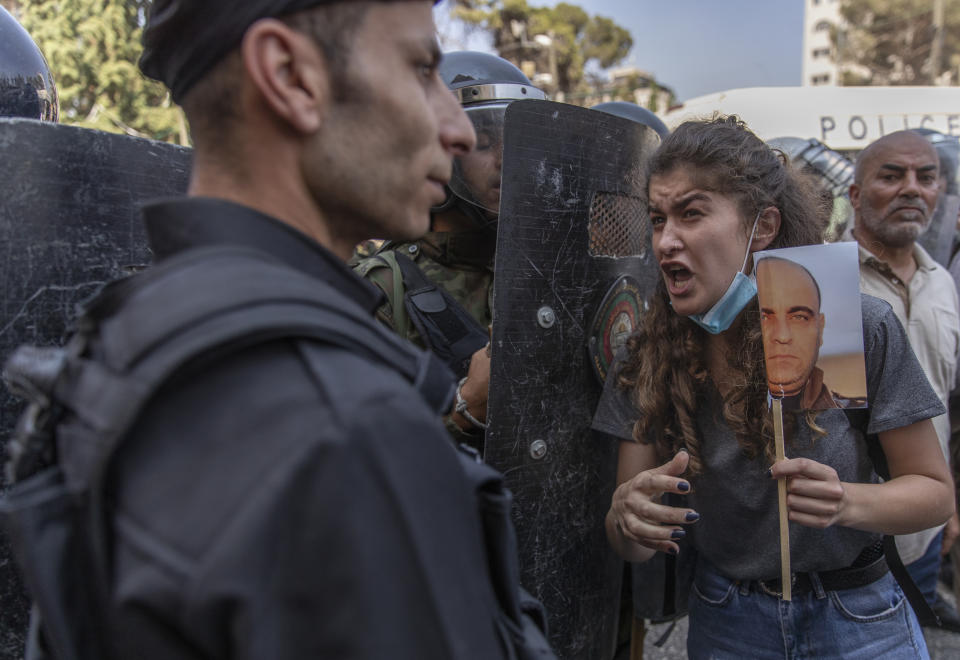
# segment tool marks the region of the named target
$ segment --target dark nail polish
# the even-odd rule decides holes
[[[677,530],[672,530],[670,538],[675,540],[684,538],[686,533],[685,531],[680,529],[675,529]]]
[[[678,549],[672,547],[668,549],[668,552],[672,555],[677,555],[678,553]]]
[[[694,522],[700,519],[700,515],[698,513],[694,512],[688,512],[685,517],[686,522]]]
[[[677,489],[681,491],[685,492],[690,490],[690,484],[687,482],[682,482],[684,481],[677,483]]]
[[[767,475],[769,478],[773,478],[772,469],[768,469],[767,471]]]

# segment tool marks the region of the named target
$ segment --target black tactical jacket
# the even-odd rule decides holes
[[[344,349],[302,341],[277,341],[194,365],[164,387],[139,420],[117,454],[108,483],[112,509],[113,567],[109,620],[122,657],[149,660],[232,658],[271,660],[320,658],[353,659],[496,659],[504,656],[495,631],[496,610],[475,503],[440,417],[399,374]],[[249,208],[206,198],[157,203],[144,211],[157,259],[199,245],[236,244],[255,248],[338,288],[372,316],[382,299],[331,254],[300,233]]]

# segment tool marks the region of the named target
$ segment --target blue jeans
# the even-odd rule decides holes
[[[939,577],[941,559],[940,552],[942,545],[943,531],[933,538],[923,556],[913,562],[905,565],[907,570],[922,593],[925,599],[933,607],[936,597],[936,589]]]
[[[690,659],[739,660],[746,658],[818,659],[833,658],[876,660],[930,658],[916,617],[890,573],[873,583],[854,589],[825,592],[813,574],[815,589],[788,602],[732,581],[722,575],[700,557],[689,603],[688,655]]]

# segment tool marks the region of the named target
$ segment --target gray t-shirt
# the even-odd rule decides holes
[[[733,433],[722,418],[720,395],[711,384],[698,394],[696,424],[700,437],[704,470],[687,497],[688,505],[702,515],[699,522],[687,526],[689,543],[724,574],[733,579],[772,579],[780,576],[777,484],[766,475],[770,463],[764,456],[751,460],[744,456]],[[910,347],[904,331],[888,303],[863,294],[862,307],[868,391],[868,433],[873,434],[907,425],[942,414],[945,409],[929,384]],[[835,468],[841,481],[867,483],[876,481],[862,429],[854,428],[844,410],[822,410],[817,416],[817,422],[828,434],[817,438],[801,417],[796,423],[796,437],[787,439],[786,452],[789,458],[806,457]],[[878,539],[880,535],[838,526],[821,530],[790,523],[792,571],[798,572],[830,570],[849,566],[864,548]],[[613,385],[613,376],[607,381],[592,427],[622,440],[632,440],[632,427],[638,414],[627,393]]]

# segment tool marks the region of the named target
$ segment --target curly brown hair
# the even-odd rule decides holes
[[[809,178],[791,167],[784,154],[765,145],[737,116],[718,116],[708,120],[685,122],[666,138],[647,164],[647,182],[654,175],[666,175],[681,168],[702,188],[734,199],[746,232],[756,216],[764,208],[775,206],[782,217],[779,232],[766,249],[821,243],[828,218]],[[632,433],[637,441],[654,442],[659,456],[665,461],[683,446],[690,454],[689,476],[696,477],[702,470],[700,442],[695,425],[695,412],[704,395],[709,379],[705,356],[708,335],[697,324],[671,310],[666,286],[661,276],[638,331],[627,342],[628,356],[618,374],[617,386],[629,390],[640,415]],[[773,458],[772,425],[766,412],[767,394],[759,313],[752,305],[742,313],[729,345],[737,347],[726,357],[729,368],[728,392],[721,413],[745,452],[752,457],[763,454]],[[816,431],[821,431],[809,412],[806,421]],[[797,421],[789,415],[784,424],[789,430]]]

